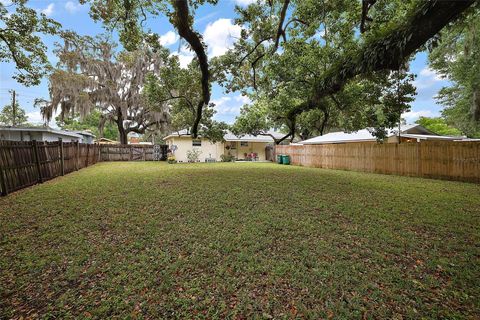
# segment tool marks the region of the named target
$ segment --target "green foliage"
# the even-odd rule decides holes
[[[165,131],[168,121],[167,105],[161,104],[151,108],[142,94],[148,72],[158,74],[158,70],[168,58],[168,51],[157,45],[144,44],[140,49],[130,52],[116,50],[116,43],[112,42],[106,35],[100,35],[96,37],[82,36],[67,32],[63,35],[64,45],[58,45],[56,52],[60,61],[49,77],[50,101],[37,100],[35,105],[40,105],[42,113],[46,119],[51,119],[58,108],[60,119],[78,116],[84,118],[93,111],[101,112],[100,130],[107,123],[115,123],[118,131],[119,142],[126,145],[128,133],[133,132],[140,134],[154,130]]]
[[[195,148],[191,150],[188,150],[186,154],[187,156],[188,162],[192,162],[192,163],[200,161],[199,160],[199,158],[202,152],[200,149],[197,149]]]
[[[25,113],[25,110],[21,109],[17,101],[15,111],[15,115],[14,117],[13,109],[11,104],[5,105],[1,111],[0,112],[0,125],[7,126],[19,126],[27,124],[28,118]]]
[[[202,94],[201,81],[201,74],[196,61],[192,61],[186,69],[180,67],[177,55],[168,58],[159,70],[159,75],[156,76],[152,74],[147,75],[147,79],[143,94],[152,109],[156,109],[162,106],[168,106],[169,110],[169,121],[171,131],[178,131],[186,129],[190,132],[194,124],[197,113],[195,102],[201,100]],[[203,107],[202,118],[200,124],[200,132],[201,136],[214,142],[219,141],[223,141],[224,132],[229,128],[226,123],[216,121],[212,119],[215,113],[214,104],[210,103],[209,105]]]
[[[4,1],[0,2],[0,62],[15,63],[18,72],[12,77],[25,86],[38,85],[50,66],[46,53],[47,48],[41,39],[41,35],[52,35],[57,34],[61,25],[57,22],[49,18],[44,13],[39,13],[34,9],[27,7],[28,0],[10,0],[11,4],[7,5]]]
[[[427,117],[420,117],[415,123],[422,125],[422,126],[431,131],[440,135],[453,136],[459,136],[462,134],[461,131],[447,124],[446,120],[444,118],[438,117],[431,118]]]
[[[101,123],[103,122],[102,117],[102,113],[98,110],[94,110],[82,119],[78,115],[72,119],[71,117],[62,119],[58,116],[55,118],[57,126],[63,129],[72,130],[84,130],[91,131],[95,135],[97,139],[102,137],[113,140],[118,140],[118,129],[115,123],[109,122],[105,123],[102,128]]]
[[[437,99],[445,108],[442,112],[442,116],[448,125],[458,128],[461,132],[469,137],[480,137],[480,8],[477,6],[467,18],[459,21],[445,29],[441,34],[441,40],[429,55],[430,63],[430,67],[443,77],[449,80],[452,84],[449,86],[442,88],[438,94]]]
[[[234,162],[235,160],[235,156],[231,155],[232,154],[224,155],[226,154],[222,154],[220,155],[221,161],[222,162]]]

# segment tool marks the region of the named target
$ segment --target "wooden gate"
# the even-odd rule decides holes
[[[142,160],[144,161],[146,157],[146,149],[143,147],[132,147],[131,150],[131,160],[136,161]]]

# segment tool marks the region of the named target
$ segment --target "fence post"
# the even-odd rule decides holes
[[[36,140],[33,140],[33,144],[34,158],[35,158],[34,160],[36,164],[38,175],[38,181],[39,183],[43,183],[43,178],[41,170],[39,155],[38,148],[38,144]]]
[[[85,167],[88,167],[89,157],[89,144],[85,145],[87,146],[87,151],[85,163]]]
[[[75,141],[75,170],[78,171],[79,169],[79,142],[77,141]]]
[[[421,162],[422,154],[421,149],[422,145],[420,141],[416,143],[417,151],[417,177],[421,177],[423,176],[422,167],[422,160]]]
[[[2,148],[1,149],[2,144],[0,141],[0,179],[1,195],[4,196],[8,195],[8,188],[6,182],[5,170],[4,167],[6,167],[6,160],[3,160],[3,151],[6,149]]]
[[[133,150],[132,145],[129,145],[130,149],[130,161],[134,160],[133,159]]]
[[[59,142],[60,156],[61,174],[63,176],[65,175],[64,164],[64,147],[62,138],[59,138]]]
[[[143,147],[143,161],[146,161],[146,147]]]

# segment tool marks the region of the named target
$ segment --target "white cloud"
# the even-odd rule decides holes
[[[54,3],[50,3],[45,9],[41,10],[41,13],[45,14],[47,16],[51,16],[53,14],[54,8],[55,7]]]
[[[160,44],[163,46],[169,46],[175,43],[179,40],[179,36],[174,32],[173,31],[169,31],[161,36],[160,37]]]
[[[410,111],[402,114],[402,118],[404,118],[405,119],[407,123],[412,123],[422,116],[425,117],[431,117],[435,116],[433,112],[429,110],[422,110],[418,111]]]
[[[239,115],[241,107],[245,104],[251,103],[251,100],[247,96],[238,95],[234,96],[224,96],[217,99],[212,99],[211,102],[215,104],[215,109],[218,115],[222,115],[235,116]]]
[[[65,7],[66,11],[72,14],[80,10],[81,8],[81,6],[78,2],[78,4],[71,1],[67,1],[69,2],[66,2]]]
[[[417,88],[422,89],[427,88],[432,86],[438,82],[444,80],[441,76],[433,70],[427,67],[424,67],[420,72],[417,78],[413,83]]]
[[[235,3],[240,6],[244,6],[242,7],[248,6],[248,5],[256,2],[256,0],[235,0]]]
[[[180,52],[174,52],[170,54],[178,56],[181,69],[182,68],[187,68],[189,63],[192,61],[195,56],[195,54],[184,46],[183,45],[180,49]]]
[[[44,124],[44,120],[39,110],[34,110],[36,111],[27,112],[26,114],[28,123],[30,123],[36,125],[42,125]],[[58,128],[55,121],[55,117],[58,116],[58,112],[54,112],[52,119],[48,124],[49,126],[54,128]]]
[[[26,115],[28,118],[27,122],[34,124],[43,124],[43,118],[40,112],[41,111],[34,111],[30,112],[27,112]]]
[[[204,40],[208,47],[208,53],[210,57],[213,57],[223,55],[237,40],[240,36],[241,31],[241,27],[237,25],[233,24],[232,19],[221,18],[213,22],[208,24],[203,34]]]

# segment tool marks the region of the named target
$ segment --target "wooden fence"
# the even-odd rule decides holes
[[[290,156],[292,164],[313,167],[359,171],[377,173],[412,176],[439,179],[464,181],[480,183],[480,142],[428,141],[429,142],[396,144],[390,143],[381,144],[373,143],[359,143],[312,145],[282,145],[276,146],[275,154],[286,154]]]
[[[151,145],[122,145],[100,145],[100,161],[152,161],[156,159],[154,155],[154,147]],[[160,145],[158,150],[160,159],[158,159],[163,161],[166,160],[167,154],[167,150],[168,146],[164,145]]]
[[[98,148],[94,145],[74,143],[76,142],[64,143],[60,140],[57,142],[45,142],[29,141],[25,142],[17,141],[0,141],[0,190],[2,195],[30,186],[37,183],[41,183],[61,175],[64,175],[96,163],[98,159]]]
[[[76,142],[65,143],[60,140],[55,142],[19,141],[10,141],[0,140],[0,195],[6,195],[11,192],[64,175],[89,166],[100,161],[151,161],[155,159],[166,160],[166,146],[158,147],[159,154],[154,158],[154,145],[103,145],[83,144]]]

